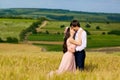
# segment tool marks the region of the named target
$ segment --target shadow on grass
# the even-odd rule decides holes
[[[85,67],[85,69],[83,70],[91,72],[97,69],[98,68],[98,64],[94,64],[90,63],[91,64],[86,64]]]

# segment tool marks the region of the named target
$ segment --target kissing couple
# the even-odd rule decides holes
[[[64,36],[63,51],[64,55],[63,56],[59,67],[58,70],[55,71],[51,71],[49,74],[49,76],[52,76],[54,73],[59,74],[63,73],[64,72],[75,72],[77,69],[81,71],[82,70],[84,70],[85,58],[86,56],[84,48],[85,50],[87,43],[87,35],[85,30],[81,28],[80,24],[78,20],[73,20],[72,22],[71,20],[70,27],[66,27],[65,31],[64,32],[65,38]]]

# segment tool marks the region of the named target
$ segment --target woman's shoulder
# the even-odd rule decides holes
[[[68,38],[67,41],[68,44],[70,41],[69,42],[70,38]]]

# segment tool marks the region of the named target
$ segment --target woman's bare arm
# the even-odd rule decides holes
[[[70,36],[70,41],[71,43],[76,45],[79,46],[83,43],[82,42],[81,36],[83,31],[80,31],[78,34],[78,40],[74,40],[72,36]]]

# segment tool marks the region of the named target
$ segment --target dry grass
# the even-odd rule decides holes
[[[61,53],[63,52],[41,52],[41,49],[38,47],[30,45],[18,44],[0,44],[0,80],[44,80],[48,79],[46,77],[47,73],[51,71],[52,70],[56,70],[58,67],[63,54]],[[81,72],[80,71],[76,71],[76,74],[70,73],[65,73],[58,76],[58,75],[53,76],[55,77],[50,78],[50,80],[120,80],[120,74],[119,76],[120,70],[120,52],[119,52],[112,54],[108,54],[100,52],[87,52],[85,67],[85,71]]]
[[[8,54],[13,53],[39,53],[41,49],[41,48],[34,46],[30,44],[6,44],[2,43],[4,44],[0,43],[0,52],[6,53],[10,53]]]

